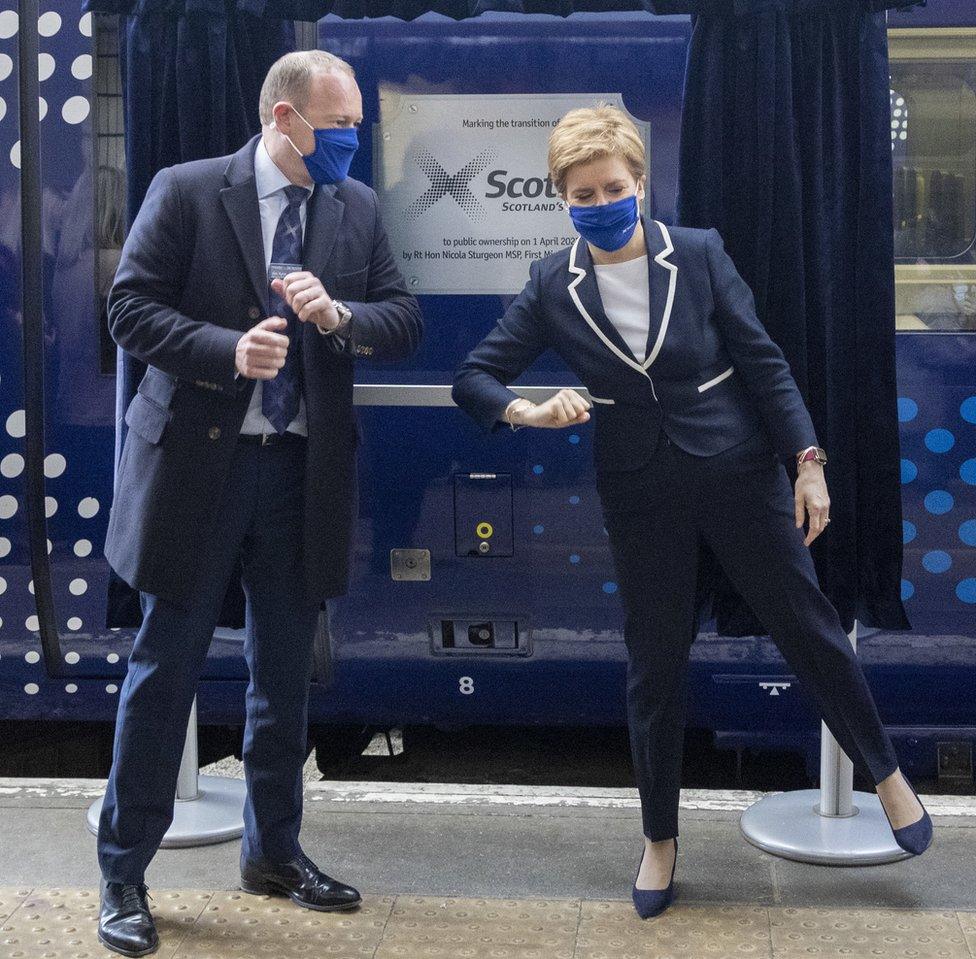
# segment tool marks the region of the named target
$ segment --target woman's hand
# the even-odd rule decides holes
[[[795,489],[795,511],[796,529],[802,529],[806,514],[809,518],[808,532],[803,543],[808,546],[822,533],[829,521],[829,512],[830,502],[822,465],[812,459],[800,464]]]
[[[589,419],[589,402],[572,389],[562,389],[548,400],[537,405],[524,401],[513,405],[508,412],[509,421],[516,426],[528,426],[546,428],[561,428],[586,423]]]

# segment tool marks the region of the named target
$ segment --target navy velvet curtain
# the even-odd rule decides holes
[[[293,20],[316,20],[330,13],[347,19],[392,16],[407,20],[432,12],[461,20],[490,11],[555,14],[643,10],[659,14],[689,13],[695,20],[687,73],[681,149],[679,219],[688,225],[717,227],[756,297],[761,318],[789,359],[831,459],[832,528],[813,548],[821,582],[849,628],[855,615],[864,623],[889,628],[908,626],[900,598],[902,540],[895,395],[888,77],[883,9],[925,4],[909,0],[425,0],[85,0],[84,9],[121,17],[129,217],[134,218],[153,174],[165,165],[232,152],[256,131],[259,87],[270,64],[294,45]],[[739,635],[759,630],[748,611],[726,583],[719,583],[716,611],[721,631]],[[116,579],[110,587],[109,626],[131,625],[140,619],[135,595]],[[131,357],[120,355],[118,393],[121,414],[134,392],[143,369]],[[222,622],[241,625],[241,596],[233,590]]]
[[[832,525],[812,547],[821,584],[849,630],[855,621],[892,630],[909,627],[901,602],[902,532],[896,392],[889,78],[885,16],[873,4],[836,0],[766,0],[762,2],[701,2],[694,16],[682,121],[678,216],[683,225],[718,228],[737,267],[755,293],[759,317],[785,353],[813,417],[821,445],[828,451]],[[755,624],[729,586],[722,583],[715,608],[721,633],[750,633]]]
[[[86,3],[85,9],[120,15],[120,50],[126,138],[127,210],[131,225],[152,179],[160,169],[181,162],[227,154],[239,148],[260,129],[257,107],[261,85],[270,64],[294,47],[294,28],[291,21],[266,19],[238,10],[234,3],[148,2],[136,4],[104,0]],[[117,363],[116,414],[117,429],[116,462],[125,436],[124,413],[145,370],[144,364],[120,350]],[[137,593],[112,573],[108,586],[107,626],[136,626],[142,619]],[[241,628],[244,621],[243,593],[235,579],[224,606],[220,625]]]

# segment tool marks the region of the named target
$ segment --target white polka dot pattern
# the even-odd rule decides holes
[[[8,9],[0,11],[0,39],[6,39],[14,36],[17,32],[19,25],[19,18],[16,12]]]
[[[49,37],[53,36],[61,29],[62,23],[62,17],[57,13],[52,11],[44,13],[38,18],[38,31],[42,37]]]
[[[20,475],[24,468],[24,458],[19,454],[9,454],[0,461],[0,474],[6,478],[14,478]]]
[[[73,96],[66,101],[62,109],[62,116],[65,121],[70,124],[76,124],[80,123],[86,119],[90,111],[90,104],[88,98],[83,96]]]
[[[41,82],[48,80],[53,74],[55,70],[56,64],[54,57],[50,53],[41,52],[38,57],[38,77]]]
[[[18,438],[23,438],[26,432],[25,421],[25,411],[22,409],[13,411],[7,418],[6,423],[6,431],[11,437]]]
[[[44,474],[46,478],[58,478],[64,473],[67,464],[64,456],[60,454],[54,453],[45,457],[44,466]]]
[[[75,79],[84,80],[91,77],[93,68],[92,59],[91,55],[87,54],[83,54],[75,58],[72,64],[71,71]]]

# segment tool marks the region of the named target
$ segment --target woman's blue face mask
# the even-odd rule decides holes
[[[581,236],[599,249],[610,252],[618,250],[625,246],[634,234],[640,215],[638,198],[636,194],[610,203],[593,206],[570,206],[569,211],[574,226]]]
[[[289,142],[302,158],[310,176],[314,182],[321,185],[336,184],[347,178],[353,156],[358,148],[358,133],[355,127],[330,128],[316,129],[298,112],[294,111],[313,132],[315,140],[315,151],[306,157],[287,136]]]

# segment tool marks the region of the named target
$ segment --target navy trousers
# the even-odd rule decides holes
[[[172,819],[177,777],[190,709],[232,571],[241,557],[246,604],[246,635],[244,651],[250,673],[243,752],[247,790],[242,855],[249,859],[274,863],[289,861],[297,853],[302,810],[302,772],[307,753],[307,705],[312,663],[312,648],[320,603],[308,603],[302,587],[302,531],[305,440],[298,439],[278,445],[239,443],[201,570],[195,603],[185,610],[154,596],[142,593],[143,622],[134,644],[120,696],[112,767],[99,825],[98,854],[102,874],[108,881],[140,883]]]
[[[697,632],[697,594],[700,543],[705,543],[768,632],[845,753],[878,783],[897,769],[897,759],[853,649],[834,608],[820,590],[812,559],[794,520],[794,497],[786,472],[762,432],[717,457],[696,457],[675,446],[663,432],[653,460],[639,471],[599,475],[598,486],[625,612],[625,640],[628,656],[627,705],[632,754],[641,801],[644,834],[654,842],[677,836],[687,668],[691,644]]]

